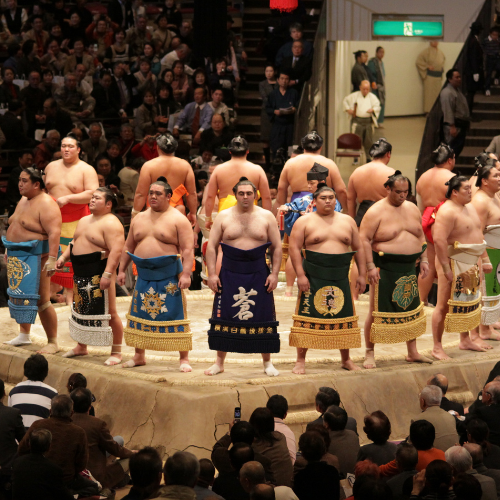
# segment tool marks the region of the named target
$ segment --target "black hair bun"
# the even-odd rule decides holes
[[[163,176],[161,176],[157,178],[157,182],[158,181],[162,182],[167,183],[167,179]]]

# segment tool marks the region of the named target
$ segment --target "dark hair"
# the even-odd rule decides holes
[[[92,394],[90,390],[86,388],[80,387],[75,389],[71,392],[70,396],[73,402],[73,408],[75,413],[87,413],[92,404]]]
[[[316,200],[321,193],[325,191],[329,191],[333,192],[333,193],[336,198],[336,193],[333,187],[328,186],[325,182],[321,182],[317,184],[317,188],[313,195],[313,199]]]
[[[283,68],[279,70],[277,74],[277,78],[279,79],[282,75],[290,77],[290,69],[292,68]]]
[[[41,429],[36,429],[30,434],[29,438],[29,442],[30,452],[34,454],[42,454],[48,452],[50,448],[52,440],[52,433],[48,429],[40,428]]]
[[[381,138],[375,142],[371,147],[369,151],[370,156],[375,159],[380,158],[386,155],[387,153],[392,152],[392,145],[385,138]]]
[[[123,28],[121,27],[114,31],[113,38],[113,40],[116,41],[116,35],[119,33],[123,33],[126,37],[126,30]]]
[[[39,182],[41,190],[45,188],[42,171],[37,168],[34,166],[24,169],[24,172],[28,174],[30,179],[32,183]]]
[[[392,500],[393,498],[392,490],[381,480],[369,475],[360,475],[355,481],[353,488],[353,493],[355,500]]]
[[[458,69],[456,68],[452,68],[446,72],[446,77],[447,81],[451,80],[451,77],[452,79],[454,73],[456,72],[460,73]]]
[[[33,354],[25,361],[24,366],[24,376],[29,380],[34,381],[43,382],[47,376],[49,367],[47,360],[43,355],[36,353],[38,354]]]
[[[300,32],[303,32],[303,27],[301,23],[296,22],[291,24],[290,24],[289,28],[290,32],[292,29],[296,30]]]
[[[456,175],[444,184],[448,186],[447,194],[446,192],[445,198],[450,199],[453,191],[458,191],[461,187],[463,182],[468,182],[468,178],[464,176],[458,175]]]
[[[300,436],[299,441],[299,448],[302,453],[302,455],[309,463],[314,462],[319,462],[323,456],[326,452],[325,442],[321,436],[316,432],[312,431],[308,431]]]
[[[253,443],[255,436],[255,431],[253,426],[249,422],[245,421],[241,421],[234,424],[230,431],[231,442],[234,444],[237,443],[245,443],[249,445]]]
[[[137,157],[139,158],[134,158],[131,164],[131,168],[132,168],[135,170],[139,170],[144,164],[147,160],[146,159],[142,157]]]
[[[397,170],[396,169],[395,173],[388,177],[388,180],[384,183],[384,187],[392,189],[395,183],[395,182],[403,180],[409,183],[410,182],[408,178],[406,176],[402,175],[401,171]]]
[[[277,394],[270,397],[267,402],[266,406],[271,412],[275,418],[284,419],[288,411],[288,403],[285,397]]]
[[[445,496],[450,488],[453,478],[452,468],[450,464],[442,460],[434,460],[427,465],[425,474],[426,486],[432,493],[436,493],[440,496]]]
[[[67,138],[71,139],[76,141],[77,147],[81,149],[81,144],[79,139],[74,133],[70,132],[65,136],[65,137],[63,140]],[[108,145],[109,147],[109,144]]]
[[[199,461],[200,465],[200,469],[199,480],[203,481],[204,484],[208,486],[213,480],[215,476],[215,468],[211,460],[207,459],[200,459]]]
[[[434,443],[435,437],[435,429],[434,425],[426,420],[417,420],[411,424],[410,429],[410,438],[411,442],[417,450],[422,451],[428,450],[432,448]]]
[[[318,423],[316,424],[309,424],[307,427],[307,431],[310,432],[315,432],[321,436],[325,444],[325,447],[328,452],[331,443],[331,439],[328,431],[324,426],[323,424]]]
[[[46,69],[42,71],[42,77],[46,75],[47,74],[52,74],[50,75],[54,76],[54,74],[52,70],[53,69],[47,68]]]
[[[140,488],[145,488],[153,484],[157,481],[162,469],[162,461],[156,449],[149,447],[145,447],[132,455],[129,462],[130,475],[134,486]]]
[[[105,152],[97,155],[94,161],[94,166],[96,170],[97,170],[99,163],[104,160],[108,161],[110,164],[111,165],[112,164],[111,159],[107,153]]]
[[[386,443],[390,436],[391,432],[391,424],[387,416],[381,411],[376,411],[364,417],[364,423],[365,425],[363,429],[369,439],[375,443],[381,445]]]
[[[229,456],[230,462],[232,466],[235,471],[239,471],[244,464],[254,460],[254,451],[251,445],[244,443],[235,443],[229,451]]]
[[[68,381],[67,386],[69,392],[72,392],[74,389],[79,388],[86,388],[87,386],[87,380],[85,376],[83,374],[79,373],[74,373],[69,377]]]
[[[334,405],[339,406],[340,406],[341,402],[340,396],[338,392],[333,388],[327,386],[323,386],[319,388],[319,392],[327,394],[331,399],[331,403],[326,406]]]
[[[353,53],[354,55],[356,61],[359,57],[361,57],[362,53],[363,54],[367,52],[364,50],[359,50]]]
[[[317,406],[322,413],[326,412],[327,408],[333,404],[332,399],[329,395],[321,391],[316,394],[315,398],[315,402]]]
[[[168,458],[164,467],[164,477],[166,485],[175,485],[186,486],[194,489],[194,487],[198,478],[200,467],[199,462],[193,454],[183,451],[178,451]]]
[[[52,97],[48,97],[44,102],[49,102],[49,108],[53,109],[58,107],[56,100]]]
[[[456,476],[453,485],[453,490],[456,496],[456,500],[481,500],[483,495],[481,485],[476,477],[472,475],[462,472]]]
[[[247,178],[245,177],[241,177],[237,183],[232,189],[232,190],[235,196],[237,192],[239,186],[244,185],[250,185],[253,189],[255,195],[257,193],[257,189],[255,185]]]
[[[375,53],[376,53],[380,50],[384,48],[381,46],[377,46],[379,47],[376,47]]]
[[[168,194],[172,195],[173,192],[171,187],[168,183],[166,178],[163,176],[159,176],[155,182],[151,183],[150,188],[154,185],[158,185],[163,187],[165,192],[165,195],[169,195]]]
[[[58,395],[54,397],[51,401],[51,415],[54,417],[59,417],[66,418],[70,417],[73,409],[73,402],[71,398],[67,395],[63,394],[64,395]]]
[[[488,426],[485,421],[477,418],[473,418],[468,422],[467,427],[467,432],[470,437],[475,443],[480,445],[483,451],[483,454],[485,457],[489,455],[491,450],[491,445],[488,440],[489,438],[489,430]]]
[[[15,56],[19,51],[21,49],[21,45],[19,43],[15,42],[14,43],[10,43],[7,48],[8,55],[11,57]],[[11,68],[3,68],[3,70],[10,69],[15,73],[15,71]]]
[[[257,407],[253,412],[250,418],[250,423],[254,428],[256,437],[267,441],[271,444],[275,439],[272,433],[274,432],[275,428],[274,418],[272,412],[267,408],[261,407]]]
[[[305,150],[314,152],[319,150],[323,145],[324,141],[323,139],[316,130],[312,130],[312,131],[306,134],[301,140],[301,145],[304,151]]]
[[[323,415],[323,420],[327,423],[329,430],[333,431],[340,430],[344,430],[347,424],[348,419],[348,415],[344,409],[334,405],[331,405]]]
[[[449,159],[455,158],[455,153],[453,149],[449,145],[444,143],[440,143],[440,144],[431,154],[431,159],[434,164],[439,165],[445,163]]]
[[[488,159],[490,159],[489,153],[485,151],[483,151],[478,154],[474,159],[474,164],[476,169],[479,169],[480,167],[485,165]]]
[[[109,69],[105,68],[102,68],[99,74],[99,79],[103,79],[104,76],[110,76],[111,79],[113,77],[112,73]]]
[[[112,204],[112,209],[114,209],[118,206],[118,202],[117,198],[115,194],[112,190],[106,187],[100,187],[95,190],[104,193],[105,197],[105,203],[111,202]]]
[[[396,458],[398,465],[402,471],[414,470],[417,465],[418,461],[418,452],[416,448],[410,443],[403,442],[398,445],[396,452]]]
[[[25,41],[22,46],[22,51],[23,55],[27,57],[33,50],[33,48],[36,44],[37,43],[33,40],[29,39]]]
[[[159,135],[156,139],[156,142],[159,149],[163,152],[167,154],[173,154],[176,150],[178,146],[178,141],[169,133]]]
[[[0,379],[0,399],[2,399],[5,395],[5,385],[4,381]]]
[[[20,110],[21,108],[22,110],[23,105],[21,101],[16,99],[14,99],[9,102],[8,103],[8,110],[11,112],[15,112]]]
[[[480,188],[482,185],[482,181],[483,179],[488,180],[492,169],[497,167],[497,160],[490,158],[488,158],[485,165],[484,165],[477,170],[477,178],[475,184],[475,186]]]
[[[160,91],[164,89],[168,90],[169,94],[169,98],[171,98],[173,94],[173,92],[172,88],[170,84],[162,80],[158,80],[157,83],[157,91],[156,93],[158,98],[160,94]]]

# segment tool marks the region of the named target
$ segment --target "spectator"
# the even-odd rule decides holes
[[[364,476],[360,476],[355,482],[353,486],[353,496],[354,500],[392,500],[390,488],[380,480],[368,475]]]
[[[181,43],[185,44],[189,47],[193,47],[194,43],[193,28],[192,24],[190,20],[183,20],[181,25],[179,29],[179,36]]]
[[[491,469],[500,469],[500,447],[489,442],[489,430],[487,424],[482,420],[475,418],[468,421],[466,429],[467,435],[467,442],[479,444],[483,451],[483,461],[485,466]]]
[[[84,25],[87,26],[92,22],[92,15],[90,11],[86,6],[87,2],[87,0],[76,0],[75,3],[76,4],[71,11],[71,13],[76,12],[80,17]]]
[[[77,79],[77,89],[81,90],[84,96],[86,97],[90,95],[92,91],[93,83],[92,78],[87,78],[85,65],[81,64],[77,64],[76,68],[74,73]],[[89,81],[87,81],[90,80],[90,84]]]
[[[78,64],[83,64],[87,71],[87,75],[92,76],[95,72],[94,60],[92,56],[85,52],[85,46],[84,42],[82,38],[75,40],[73,44],[73,54],[68,57],[65,64],[64,69],[64,74],[66,75],[69,73],[74,73]]]
[[[157,79],[161,71],[161,65],[160,60],[156,54],[155,46],[153,42],[146,42],[144,45],[144,52],[142,56],[142,60],[147,60],[150,64],[150,70]]]
[[[334,389],[326,386],[319,387],[319,392],[327,394],[329,396],[330,400],[325,409],[332,405],[339,406],[341,405],[341,401],[339,393]],[[357,424],[356,420],[352,417],[348,416],[348,420],[346,426],[346,430],[351,430],[357,434],[358,434],[357,429]],[[323,419],[318,418],[315,422],[319,423],[323,423]]]
[[[271,151],[274,155],[278,149],[283,148],[286,150],[293,144],[293,135],[294,119],[297,107],[299,103],[299,96],[297,90],[288,88],[290,78],[286,73],[280,72],[277,80],[279,87],[274,89],[268,96],[267,110],[268,116],[272,123],[270,138],[270,147]]]
[[[413,488],[411,492],[411,498],[438,499],[453,499],[454,495],[451,489],[453,478],[451,466],[442,460],[435,460],[428,464],[427,468],[416,476],[413,483]]]
[[[88,134],[89,138],[83,141],[81,146],[82,150],[87,156],[87,162],[90,164],[94,164],[96,157],[106,151],[107,142],[105,138],[102,137],[102,129],[100,124],[96,122],[90,124]],[[97,98],[96,100],[96,105],[99,110],[99,103]]]
[[[28,19],[28,15],[26,9],[18,6],[17,0],[6,0],[7,9],[3,13],[1,19],[3,26],[4,30],[11,33],[13,35],[20,35],[22,26],[26,23]]]
[[[74,46],[78,40],[85,40],[86,36],[85,31],[85,27],[91,23],[91,19],[88,23],[83,22],[81,17],[78,12],[74,11],[70,13],[69,20],[63,20],[65,21],[62,26],[62,31],[64,38],[69,40],[68,45],[70,48]]]
[[[281,433],[285,436],[288,449],[293,465],[296,459],[297,447],[294,433],[284,422],[288,412],[288,402],[282,395],[273,395],[268,400],[266,407],[272,414],[274,418],[274,430]]]
[[[174,76],[173,71],[172,69],[166,69],[162,71],[161,76],[161,81],[162,79],[165,83],[172,84],[174,80]]]
[[[186,95],[189,85],[189,81],[188,77],[184,72],[184,63],[181,61],[175,61],[172,66],[174,78],[171,84],[173,91],[173,95],[176,101],[180,103],[186,103]]]
[[[328,452],[338,457],[340,468],[339,472],[342,474],[353,473],[356,460],[359,450],[359,439],[355,432],[346,429],[348,417],[346,411],[337,406],[333,405],[327,409],[323,416],[324,423],[330,435],[331,442]]]
[[[396,453],[396,460],[399,473],[387,481],[387,483],[393,494],[393,500],[402,500],[409,497],[413,483],[413,478],[417,473],[416,467],[418,462],[418,452],[414,446],[408,443],[403,442],[398,445]]]
[[[464,473],[472,475],[479,481],[482,491],[482,500],[495,500],[497,497],[495,481],[490,477],[484,476],[478,473],[473,467],[473,462],[470,453],[464,448],[460,446],[452,446],[445,452],[446,460],[451,466],[453,470],[453,476],[456,476],[461,473]]]
[[[87,388],[87,379],[83,374],[79,373],[72,373],[68,379],[66,387],[69,394],[77,388]],[[89,411],[89,415],[95,416],[95,411],[93,406],[91,406]],[[96,401],[95,395],[92,395],[92,402]]]
[[[165,6],[163,9],[163,13],[168,17],[169,23],[169,27],[173,29],[180,28],[182,21],[182,13],[178,10],[174,0],[165,0]]]
[[[230,123],[230,114],[229,109],[226,104],[223,103],[224,94],[221,88],[214,88],[212,91],[212,101],[209,102],[209,105],[212,109],[214,114],[218,114],[222,116],[224,121],[228,126]]]
[[[55,98],[47,98],[43,104],[43,114],[37,117],[37,127],[49,130],[53,129],[58,131],[61,137],[66,137],[73,127],[73,123],[69,114],[59,108]]]
[[[45,137],[41,143],[34,149],[34,163],[39,170],[44,170],[47,165],[52,161],[53,156],[56,151],[60,149],[60,133],[56,130],[50,130],[46,132]]]
[[[483,460],[483,452],[481,446],[477,444],[470,443],[466,443],[462,446],[470,453],[473,463],[473,468],[479,474],[492,478],[495,482],[497,493],[497,497],[500,492],[500,470],[493,469],[489,469],[484,465]]]
[[[114,43],[106,49],[105,55],[103,61],[104,66],[109,69],[113,67],[117,63],[122,63],[126,65],[130,65],[134,63],[137,58],[132,54],[131,49],[129,44],[125,43],[126,37],[126,31],[122,28],[120,28],[114,32]]]
[[[224,472],[219,471],[219,476],[215,479],[212,490],[217,494],[221,496],[226,500],[248,500],[249,496],[243,487],[239,479],[240,471],[243,466],[248,463],[254,461],[254,451],[250,445],[245,443],[235,443],[229,451],[229,459],[231,466],[231,470]]]
[[[154,45],[157,53],[160,54],[165,54],[170,46],[172,38],[175,36],[175,33],[168,28],[168,17],[163,13],[157,17],[156,21],[157,29],[154,31],[152,36]]]
[[[107,155],[111,163],[112,171],[117,174],[119,173],[124,166],[123,160],[120,152],[121,144],[118,139],[110,139],[108,142],[106,152],[105,154]]]
[[[106,423],[102,420],[89,415],[92,401],[92,393],[87,388],[78,388],[73,390],[70,396],[73,402],[74,412],[72,419],[74,423],[85,431],[87,439],[89,454],[87,468],[91,473],[93,477],[99,481],[104,488],[112,489],[122,482],[129,467],[128,460],[134,453],[120,445],[111,435]],[[108,465],[106,454],[116,457],[120,457],[122,460],[114,462]]]
[[[64,69],[68,56],[66,53],[61,50],[59,42],[55,39],[52,39],[49,43],[47,49],[47,53],[41,57],[41,63],[42,69],[49,69],[54,73],[52,74],[60,75],[63,73]]]
[[[109,17],[115,21],[119,25],[121,29],[127,29],[134,25],[134,17],[132,7],[132,2],[125,0],[124,1],[118,0],[112,0],[108,7],[108,13]]]
[[[113,77],[110,71],[103,69],[100,74],[100,79],[98,83],[95,83],[91,95],[95,101],[95,116],[104,120],[115,120],[119,118],[126,119],[128,114],[122,109],[119,93],[114,92],[113,85]],[[113,122],[107,121],[108,126]]]
[[[321,460],[326,452],[324,441],[318,433],[310,431],[301,435],[299,442],[299,448],[303,456],[307,461],[307,466],[302,470],[297,473],[294,479],[294,491],[301,500],[313,500],[318,498],[335,500],[339,498],[340,482],[339,474],[336,468]]]
[[[24,425],[27,429],[36,421],[42,419],[46,419],[50,416],[51,400],[57,395],[57,391],[52,387],[43,382],[48,374],[48,363],[45,357],[40,354],[33,354],[24,362],[24,375],[27,380],[19,383],[10,391],[8,403],[10,407],[21,409]],[[24,342],[27,344],[32,342]]]
[[[189,47],[186,45],[181,43],[174,49],[166,54],[161,60],[161,65],[162,71],[166,69],[172,69],[175,61],[185,62],[185,61],[190,53]]]
[[[304,85],[312,76],[312,59],[304,55],[303,41],[299,40],[293,42],[292,49],[292,56],[283,58],[281,68],[284,72],[289,74],[290,78],[289,86],[295,88],[300,95],[302,92]]]
[[[482,420],[487,424],[489,431],[489,441],[493,444],[499,446],[500,444],[500,391],[500,382],[494,381],[485,385],[482,392],[482,406],[477,406],[466,416],[466,423],[475,418]]]
[[[396,454],[397,445],[388,441],[391,433],[391,425],[387,416],[382,411],[376,411],[365,417],[364,421],[365,425],[363,429],[367,436],[373,443],[362,446],[358,452],[357,461],[370,460],[376,464],[381,465],[389,462],[395,458]]]
[[[456,500],[481,500],[482,495],[482,491],[481,486],[478,480],[473,476],[465,473],[461,473],[456,476],[454,480],[453,486],[453,490],[456,496]]]
[[[22,114],[23,110],[23,104],[18,100],[13,100],[8,105],[8,111],[2,116],[0,116],[0,127],[4,134],[10,149],[22,149],[28,147],[34,147],[35,143],[33,140],[27,137],[24,131],[22,121],[16,117],[23,115]]]
[[[46,458],[48,456],[52,440],[52,434],[49,430],[41,428],[32,432],[29,441],[29,453],[17,458],[14,463],[14,468],[12,478],[12,496],[13,500],[22,500],[30,498],[35,498],[38,500],[73,500],[73,496],[64,483],[63,478],[63,469],[52,461]]]
[[[211,167],[213,167],[213,163],[217,158],[216,156],[214,159],[214,154],[212,149],[206,149],[200,148],[201,155],[194,158],[191,162],[192,167],[196,171],[203,171],[208,174]],[[197,177],[198,181],[200,179]],[[206,178],[208,179],[208,175]]]
[[[219,114],[213,114],[211,122],[211,127],[202,132],[200,142],[200,155],[205,150],[209,150],[214,151],[220,148],[227,148],[234,135],[229,131],[229,127],[226,126],[223,116]]]
[[[322,438],[324,442],[326,451],[321,460],[334,467],[338,470],[340,470],[340,466],[339,461],[337,457],[328,452],[331,442],[329,431],[325,428],[323,424],[316,424],[312,425],[308,425],[306,432],[315,432],[319,434]],[[307,461],[301,455],[297,455],[294,467],[294,473],[296,473],[307,465]]]
[[[483,31],[483,24],[479,21],[474,21],[470,27],[470,34],[469,41],[465,48],[466,52],[465,55],[467,63],[464,68],[464,76],[466,80],[466,85],[467,93],[466,95],[469,113],[472,113],[474,102],[474,96],[476,92],[483,90],[484,84],[484,57],[483,48],[479,40],[479,37]]]
[[[118,24],[114,23],[108,16],[96,15],[97,19],[88,25],[85,31],[86,39],[97,45],[97,50],[95,54],[101,61],[105,57],[106,51],[113,43],[114,31],[119,28]]]
[[[154,125],[150,125],[145,127],[144,132],[144,137],[141,142],[140,142],[133,147],[131,153],[134,158],[143,158],[148,161],[154,158],[158,157],[158,150],[156,140],[157,136],[156,129]]]
[[[23,150],[21,149],[18,154],[18,164],[10,171],[6,192],[7,201],[10,207],[15,207],[21,198],[18,185],[19,183],[19,174],[25,169],[33,165],[33,155],[31,150]],[[9,209],[10,214],[11,209]]]
[[[167,459],[164,469],[164,476],[165,486],[159,489],[158,496],[154,499],[167,498],[174,500],[193,500],[195,496],[194,488],[198,479],[200,468],[199,460],[191,453],[178,451]]]
[[[269,143],[272,124],[266,110],[267,106],[268,96],[275,88],[277,84],[275,70],[272,65],[267,65],[265,69],[265,79],[259,83],[259,93],[262,100],[261,119],[261,134],[260,139],[263,144],[263,148],[266,164],[266,170],[269,170],[270,166],[270,154]]]
[[[6,60],[2,65],[2,71],[5,71],[7,69],[11,69],[14,75],[18,75],[18,66],[22,56],[22,52],[21,45],[17,43],[10,43],[7,48],[7,52],[9,56]]]
[[[83,92],[77,88],[77,79],[74,73],[66,73],[64,81],[64,85],[57,90],[54,97],[60,109],[68,113],[74,122],[78,122],[79,120],[88,118],[92,115],[95,105],[95,99],[90,96],[84,96]]]
[[[120,194],[120,179],[117,174],[112,171],[112,167],[111,162],[108,156],[104,153],[105,154],[98,155],[95,160],[95,166],[97,173],[104,176],[105,180],[105,186],[109,188],[116,194]]]
[[[22,78],[25,78],[33,72],[37,72],[41,75],[41,66],[40,61],[37,55],[37,47],[36,43],[32,40],[28,40],[23,43],[22,48],[22,56],[17,66],[18,75]]]
[[[142,55],[144,51],[144,43],[152,41],[152,36],[150,32],[147,27],[147,20],[145,16],[139,14],[135,21],[135,27],[129,28],[127,31],[127,36],[126,40],[129,45],[130,43],[131,52],[134,56],[138,57]]]
[[[204,87],[207,91],[207,95],[211,95],[210,93],[210,89],[208,86],[208,79],[204,68],[198,68],[192,76],[192,82],[187,91],[186,96],[186,102],[192,102],[194,98],[194,90],[199,87]]]
[[[276,67],[280,67],[283,63],[283,58],[289,57],[293,55],[292,48],[295,41],[303,41],[303,54],[312,60],[313,54],[314,49],[312,43],[307,41],[303,39],[303,30],[302,25],[298,23],[290,24],[290,34],[291,40],[283,45],[279,50],[277,54],[275,63]]]
[[[207,459],[199,459],[200,471],[197,483],[194,488],[196,495],[196,500],[204,500],[210,498],[213,500],[224,500],[222,496],[217,495],[210,490],[214,482],[215,474],[215,468],[211,461]]]
[[[20,87],[13,83],[14,77],[14,70],[4,67],[2,75],[3,81],[0,87],[0,103],[6,108],[11,101],[20,98]]]
[[[210,76],[209,82],[211,88],[219,87],[223,89],[224,101],[228,107],[233,108],[235,107],[235,95],[234,91],[235,83],[235,78],[231,72],[227,70],[227,64],[225,59],[221,59],[216,62],[216,72]]]
[[[64,23],[64,18],[59,21],[53,23],[50,29],[50,33],[51,39],[57,40],[62,50],[66,51],[68,49],[69,39],[65,39],[62,32],[62,26]],[[65,19],[68,15],[66,11],[63,6],[63,10]],[[63,4],[63,0],[58,0],[62,2]]]
[[[162,461],[157,451],[151,447],[145,447],[132,455],[129,462],[130,472],[132,483],[132,487],[129,492],[122,500],[141,500],[152,497],[159,489],[162,477]]]
[[[39,86],[44,94],[44,99],[52,98],[55,91],[59,87],[53,80],[54,75],[51,69],[44,69],[42,73],[42,81]]]
[[[119,62],[114,64],[113,71],[114,80],[112,84],[112,92],[116,92],[120,97],[120,103],[121,105],[120,113],[121,115],[123,110],[128,116],[131,116],[133,112],[132,104],[132,97],[134,93],[134,89],[138,83],[135,77],[130,72],[129,66]]]
[[[277,486],[292,486],[293,467],[288,450],[286,438],[282,433],[275,431],[274,417],[269,409],[265,408],[256,408],[253,412],[250,419],[250,423],[254,428],[256,436],[253,445],[254,449],[271,460],[271,465],[274,478]]]
[[[147,59],[143,57],[138,59],[139,72],[138,70],[134,75],[138,83],[136,88],[137,92],[137,102],[142,102],[146,92],[150,92],[154,96],[156,93],[156,85],[157,81],[156,76],[152,73],[151,68],[151,62]]]
[[[123,123],[120,129],[120,133],[119,146],[120,150],[119,154],[123,159],[124,163],[131,161],[131,151],[132,147],[136,145],[139,141],[135,141],[135,136],[134,129],[130,123]]]
[[[177,138],[180,132],[187,133],[191,133],[193,137],[193,144],[194,146],[198,145],[201,139],[201,135],[204,130],[209,128],[213,113],[211,107],[207,105],[206,98],[206,92],[201,88],[197,88],[194,95],[195,100],[193,103],[189,103],[180,114],[173,129],[173,136]]]
[[[355,63],[352,68],[351,73],[351,81],[353,88],[353,92],[361,90],[361,83],[364,81],[371,81],[369,70],[366,64],[368,60],[368,53],[363,50],[359,50],[354,53]]]
[[[427,381],[427,385],[431,385],[436,386],[440,388],[443,394],[440,405],[440,408],[448,412],[452,410],[456,412],[463,417],[464,411],[463,405],[457,402],[450,401],[445,395],[448,389],[448,380],[446,376],[442,374],[438,373],[431,378]]]
[[[38,15],[32,16],[31,24],[32,28],[23,34],[23,41],[31,40],[35,42],[37,47],[37,54],[40,59],[43,56],[45,47],[49,39],[49,33],[43,29],[44,25],[42,17]]]
[[[171,114],[177,113],[178,108],[178,104],[175,100],[173,96],[173,91],[171,85],[163,81],[159,81],[157,87],[156,99],[157,115],[160,117],[158,125],[159,128],[165,128],[161,125],[168,125],[168,120]]]
[[[137,108],[135,121],[136,125],[135,130],[135,137],[138,139],[144,139],[146,127],[154,126],[156,131],[155,125],[158,123],[157,109],[155,105],[155,94],[151,91],[147,90],[144,95],[143,104]]]
[[[30,137],[34,137],[34,131],[36,127],[36,117],[42,110],[45,97],[44,93],[40,87],[41,78],[39,71],[32,71],[29,75],[28,82],[29,80],[29,85],[20,91],[20,99],[23,103],[25,107],[25,115],[28,127],[27,133]]]
[[[372,91],[380,101],[381,105],[381,110],[379,115],[378,122],[381,127],[384,121],[385,113],[386,96],[385,87],[385,67],[382,60],[385,54],[384,47],[378,46],[375,52],[375,57],[371,58],[367,66],[371,74],[373,80],[372,87]]]
[[[86,467],[88,459],[88,449],[85,431],[80,427],[72,423],[71,418],[73,414],[73,403],[68,395],[58,395],[53,398],[51,402],[50,417],[39,420],[33,423],[19,445],[19,456],[29,454],[29,442],[31,434],[35,431],[41,429],[46,429],[50,431],[53,437],[50,449],[46,455],[47,458],[63,469],[64,483],[74,494],[78,493],[85,497],[97,493],[97,487],[95,483],[84,478],[80,474]]]
[[[249,494],[252,492],[257,485],[266,483],[264,467],[259,462],[251,461],[244,464],[241,468],[239,476],[239,480],[245,492]]]

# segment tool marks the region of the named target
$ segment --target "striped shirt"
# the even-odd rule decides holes
[[[42,382],[27,380],[18,384],[10,391],[8,401],[9,406],[19,409],[21,412],[25,428],[29,428],[34,421],[42,419],[48,418],[50,414],[51,401],[58,393],[54,388]]]

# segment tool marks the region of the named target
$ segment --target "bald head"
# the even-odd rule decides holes
[[[274,489],[272,486],[265,484],[259,484],[251,491],[250,496],[250,500],[275,500],[275,494]]]
[[[483,452],[482,448],[479,444],[471,443],[465,443],[463,446],[469,453],[471,455],[473,463],[473,467],[476,467],[474,466],[483,462]]]
[[[364,97],[365,96],[371,91],[371,89],[370,82],[366,80],[363,80],[360,84],[360,91]]]
[[[440,373],[439,373],[437,374],[436,374],[427,381],[427,385],[430,386],[436,386],[440,388],[443,396],[445,395],[448,389],[448,380],[446,376]]]
[[[241,469],[239,475],[241,484],[244,490],[249,494],[257,485],[265,483],[265,472],[262,464],[256,461],[251,461],[244,464]]]

